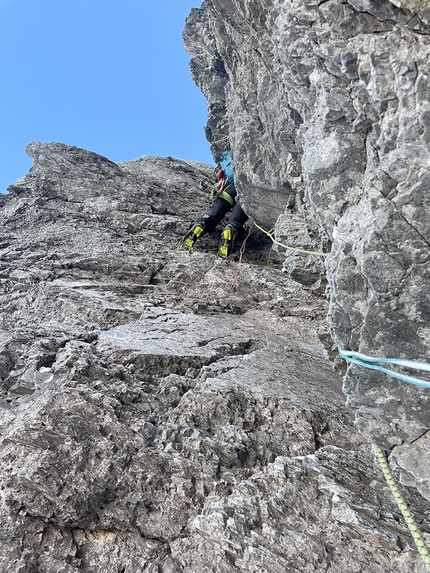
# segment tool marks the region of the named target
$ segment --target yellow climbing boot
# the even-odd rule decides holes
[[[194,245],[194,244],[203,231],[204,230],[203,225],[197,224],[195,224],[189,231],[184,239],[183,245],[185,249],[190,250]]]
[[[223,231],[221,237],[222,241],[218,251],[218,256],[223,259],[226,259],[230,254],[233,248],[234,236],[235,234],[231,226],[227,225]]]

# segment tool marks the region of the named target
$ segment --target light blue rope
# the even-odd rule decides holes
[[[401,374],[395,371],[382,367],[377,363],[388,363],[406,367],[417,370],[430,371],[430,364],[428,363],[404,359],[388,358],[377,358],[365,355],[357,352],[344,350],[338,344],[338,352],[341,357],[346,360],[360,365],[370,369],[378,370],[403,381],[419,386],[427,388],[430,388],[430,382],[425,381],[417,378]]]

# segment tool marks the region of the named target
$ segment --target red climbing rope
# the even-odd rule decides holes
[[[242,244],[240,249],[239,266],[238,270],[236,274],[232,280],[230,287],[230,292],[234,292],[236,288],[237,284],[237,280],[240,274],[242,268],[243,260],[243,256],[245,252],[246,248],[246,244],[249,237],[251,233],[253,225],[251,224],[249,228],[248,234]]]

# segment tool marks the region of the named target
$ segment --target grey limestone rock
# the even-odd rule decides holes
[[[429,344],[430,299],[429,294],[429,178],[430,48],[429,3],[412,1],[323,0],[205,0],[199,9],[190,12],[184,37],[191,56],[198,45],[198,58],[192,61],[194,79],[208,98],[208,103],[225,100],[225,116],[219,119],[220,132],[210,132],[215,156],[219,139],[228,135],[240,200],[247,213],[267,229],[274,227],[278,242],[295,247],[320,251],[329,255],[324,259],[285,252],[284,268],[297,282],[321,288],[327,280],[329,304],[328,318],[334,353],[337,345],[375,357],[402,358],[430,363]],[[343,385],[348,407],[354,412],[356,427],[368,439],[391,451],[402,481],[430,500],[426,476],[430,471],[426,437],[430,427],[429,390],[350,363]],[[215,55],[222,60],[228,79],[223,86],[205,81],[215,67]],[[194,46],[189,38],[197,20],[200,26]],[[408,372],[429,382],[423,372]]]
[[[301,285],[286,274],[269,238],[254,230],[248,240],[243,260],[239,262],[238,247],[226,262],[215,256],[219,232],[201,238],[190,255],[181,248],[181,239],[190,222],[206,208],[206,197],[197,190],[198,180],[208,176],[212,167],[191,161],[145,156],[119,165],[90,152],[60,144],[34,142],[27,148],[34,158],[32,170],[13,185],[1,204],[0,339],[0,570],[10,573],[140,573],[170,573],[311,571],[421,572],[420,560],[366,441],[354,428],[341,391],[342,380],[321,341],[329,304],[317,289]],[[428,510],[412,479],[405,493],[426,535]],[[425,495],[425,464],[414,464],[410,473],[422,481],[421,495]],[[397,449],[396,468],[409,463],[410,449]],[[415,448],[426,451],[427,440],[422,438]]]

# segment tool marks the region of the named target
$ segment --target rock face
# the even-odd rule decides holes
[[[405,358],[430,363],[430,294],[430,228],[428,215],[430,204],[430,68],[430,2],[369,0],[208,0],[190,13],[184,34],[185,45],[193,58],[190,70],[209,102],[208,134],[215,159],[226,144],[231,148],[240,200],[246,211],[266,228],[275,227],[276,239],[284,244],[326,252],[326,259],[286,252],[284,268],[293,278],[309,286],[325,274],[328,284],[330,330],[335,345],[375,357]],[[343,386],[349,408],[355,412],[356,426],[365,437],[391,451],[404,483],[413,486],[430,501],[429,476],[430,391],[360,366],[350,364]],[[409,371],[419,378],[423,374]]]
[[[59,144],[31,143],[26,151],[35,158],[31,171],[11,186],[9,195],[0,197],[1,252],[0,399],[0,570],[10,573],[92,572],[167,573],[319,571],[421,572],[421,562],[366,440],[356,432],[344,403],[341,374],[334,369],[321,342],[328,305],[318,289],[303,286],[284,273],[268,238],[254,230],[248,240],[243,262],[236,251],[226,262],[215,256],[219,233],[203,237],[190,255],[179,243],[190,222],[206,209],[206,197],[195,190],[199,180],[210,173],[211,166],[187,161],[147,156],[117,165],[91,152]],[[426,532],[428,509],[413,485],[405,491],[414,513]],[[407,448],[398,453],[399,462],[410,454]]]

